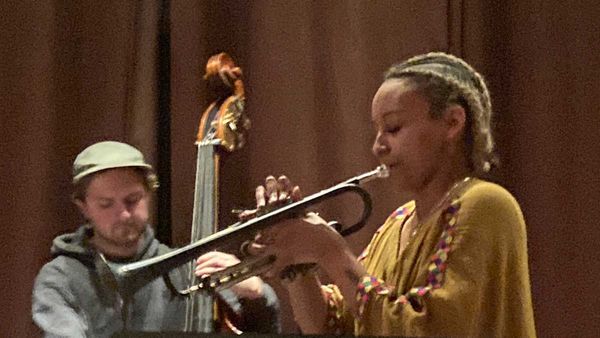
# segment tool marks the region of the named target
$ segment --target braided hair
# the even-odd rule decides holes
[[[477,174],[487,173],[498,162],[494,150],[494,141],[491,128],[492,111],[490,94],[482,76],[463,60],[455,56],[440,52],[433,52],[416,56],[389,68],[385,74],[384,80],[397,79],[407,79],[421,92],[426,96],[430,104],[430,113],[432,118],[440,118],[445,109],[451,105],[458,104],[465,109],[466,117],[465,134],[464,138],[469,166],[472,171]]]

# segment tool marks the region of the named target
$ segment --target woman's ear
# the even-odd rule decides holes
[[[464,108],[460,105],[456,104],[452,104],[446,108],[443,114],[443,118],[445,123],[447,127],[447,135],[448,139],[453,139],[462,138],[466,122],[466,113]]]

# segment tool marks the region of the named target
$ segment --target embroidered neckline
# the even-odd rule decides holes
[[[452,195],[456,192],[463,188],[466,184],[472,180],[472,177],[468,176],[455,182],[451,186],[444,194],[442,198],[438,201],[436,203],[425,216],[419,219],[415,228],[415,232],[419,230],[422,225],[427,223],[439,210],[443,208],[444,204],[451,200]],[[416,216],[416,203],[415,206],[414,211],[412,216]],[[412,234],[411,237],[415,235],[416,234]]]
[[[399,297],[398,302],[404,303],[423,296],[427,293],[434,289],[440,288],[443,282],[444,277],[447,265],[447,259],[452,247],[451,245],[455,237],[458,214],[460,207],[460,202],[457,200],[453,200],[448,208],[445,209],[441,218],[443,221],[443,231],[441,235],[434,254],[430,257],[430,263],[428,266],[428,271],[427,284],[424,286],[411,288],[406,294]]]
[[[373,292],[378,295],[384,295],[394,302],[404,304],[410,303],[416,310],[420,310],[423,306],[422,301],[422,297],[433,290],[442,286],[446,269],[448,256],[452,248],[452,243],[455,237],[458,214],[460,207],[460,203],[458,199],[453,199],[450,204],[443,212],[441,216],[443,230],[436,247],[435,253],[431,256],[428,271],[427,282],[425,286],[415,287],[411,288],[408,292],[402,295],[398,295],[396,291],[386,285],[383,281],[376,277],[369,275],[364,276],[358,284],[356,299],[358,303],[359,315],[360,319]]]
[[[416,213],[416,204],[413,202],[413,207],[409,210],[403,210],[402,212],[404,219],[400,228],[399,231],[396,256],[399,260],[406,248],[414,241],[416,236],[427,223],[432,220],[434,215],[436,215],[438,211],[442,210],[444,212],[443,206],[448,202],[452,203],[455,198],[454,194],[459,193],[472,179],[472,177],[468,176],[455,182],[446,192],[440,200],[439,200],[422,220],[414,219],[418,216]],[[410,224],[414,223],[416,222],[408,234],[405,245],[401,252],[400,250],[402,238],[402,231]]]

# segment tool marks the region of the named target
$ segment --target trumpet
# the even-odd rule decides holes
[[[250,277],[258,275],[269,269],[276,257],[272,256],[260,257],[252,257],[247,254],[248,243],[261,231],[285,220],[302,216],[306,209],[327,199],[347,193],[353,193],[359,196],[363,204],[363,210],[360,220],[353,225],[345,229],[338,226],[336,230],[343,236],[350,235],[363,227],[372,212],[372,202],[369,194],[360,185],[378,178],[386,178],[390,175],[388,169],[384,164],[373,170],[351,178],[329,188],[246,221],[233,224],[227,228],[188,245],[156,257],[137,262],[124,265],[114,270],[113,273],[119,285],[126,290],[128,283],[137,284],[152,280],[181,265],[186,263],[207,252],[240,243],[239,250],[241,256],[246,258],[240,263],[201,279],[200,283],[182,291],[177,291],[182,295],[188,295],[195,291],[215,292],[228,287]]]

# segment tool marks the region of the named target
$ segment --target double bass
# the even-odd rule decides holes
[[[220,53],[210,57],[207,63],[204,78],[208,83],[209,88],[217,97],[203,113],[200,121],[196,140],[197,154],[193,216],[190,241],[193,243],[218,231],[219,173],[219,164],[221,152],[232,152],[244,146],[250,126],[250,121],[244,112],[245,97],[241,69],[237,67],[231,57],[225,53]],[[189,297],[186,306],[185,331],[210,333],[217,330],[214,324],[217,320],[232,331],[237,332],[236,328],[224,314],[226,312],[214,297],[206,293],[196,293]],[[189,278],[191,285],[199,283],[194,273],[195,265],[192,261]]]

